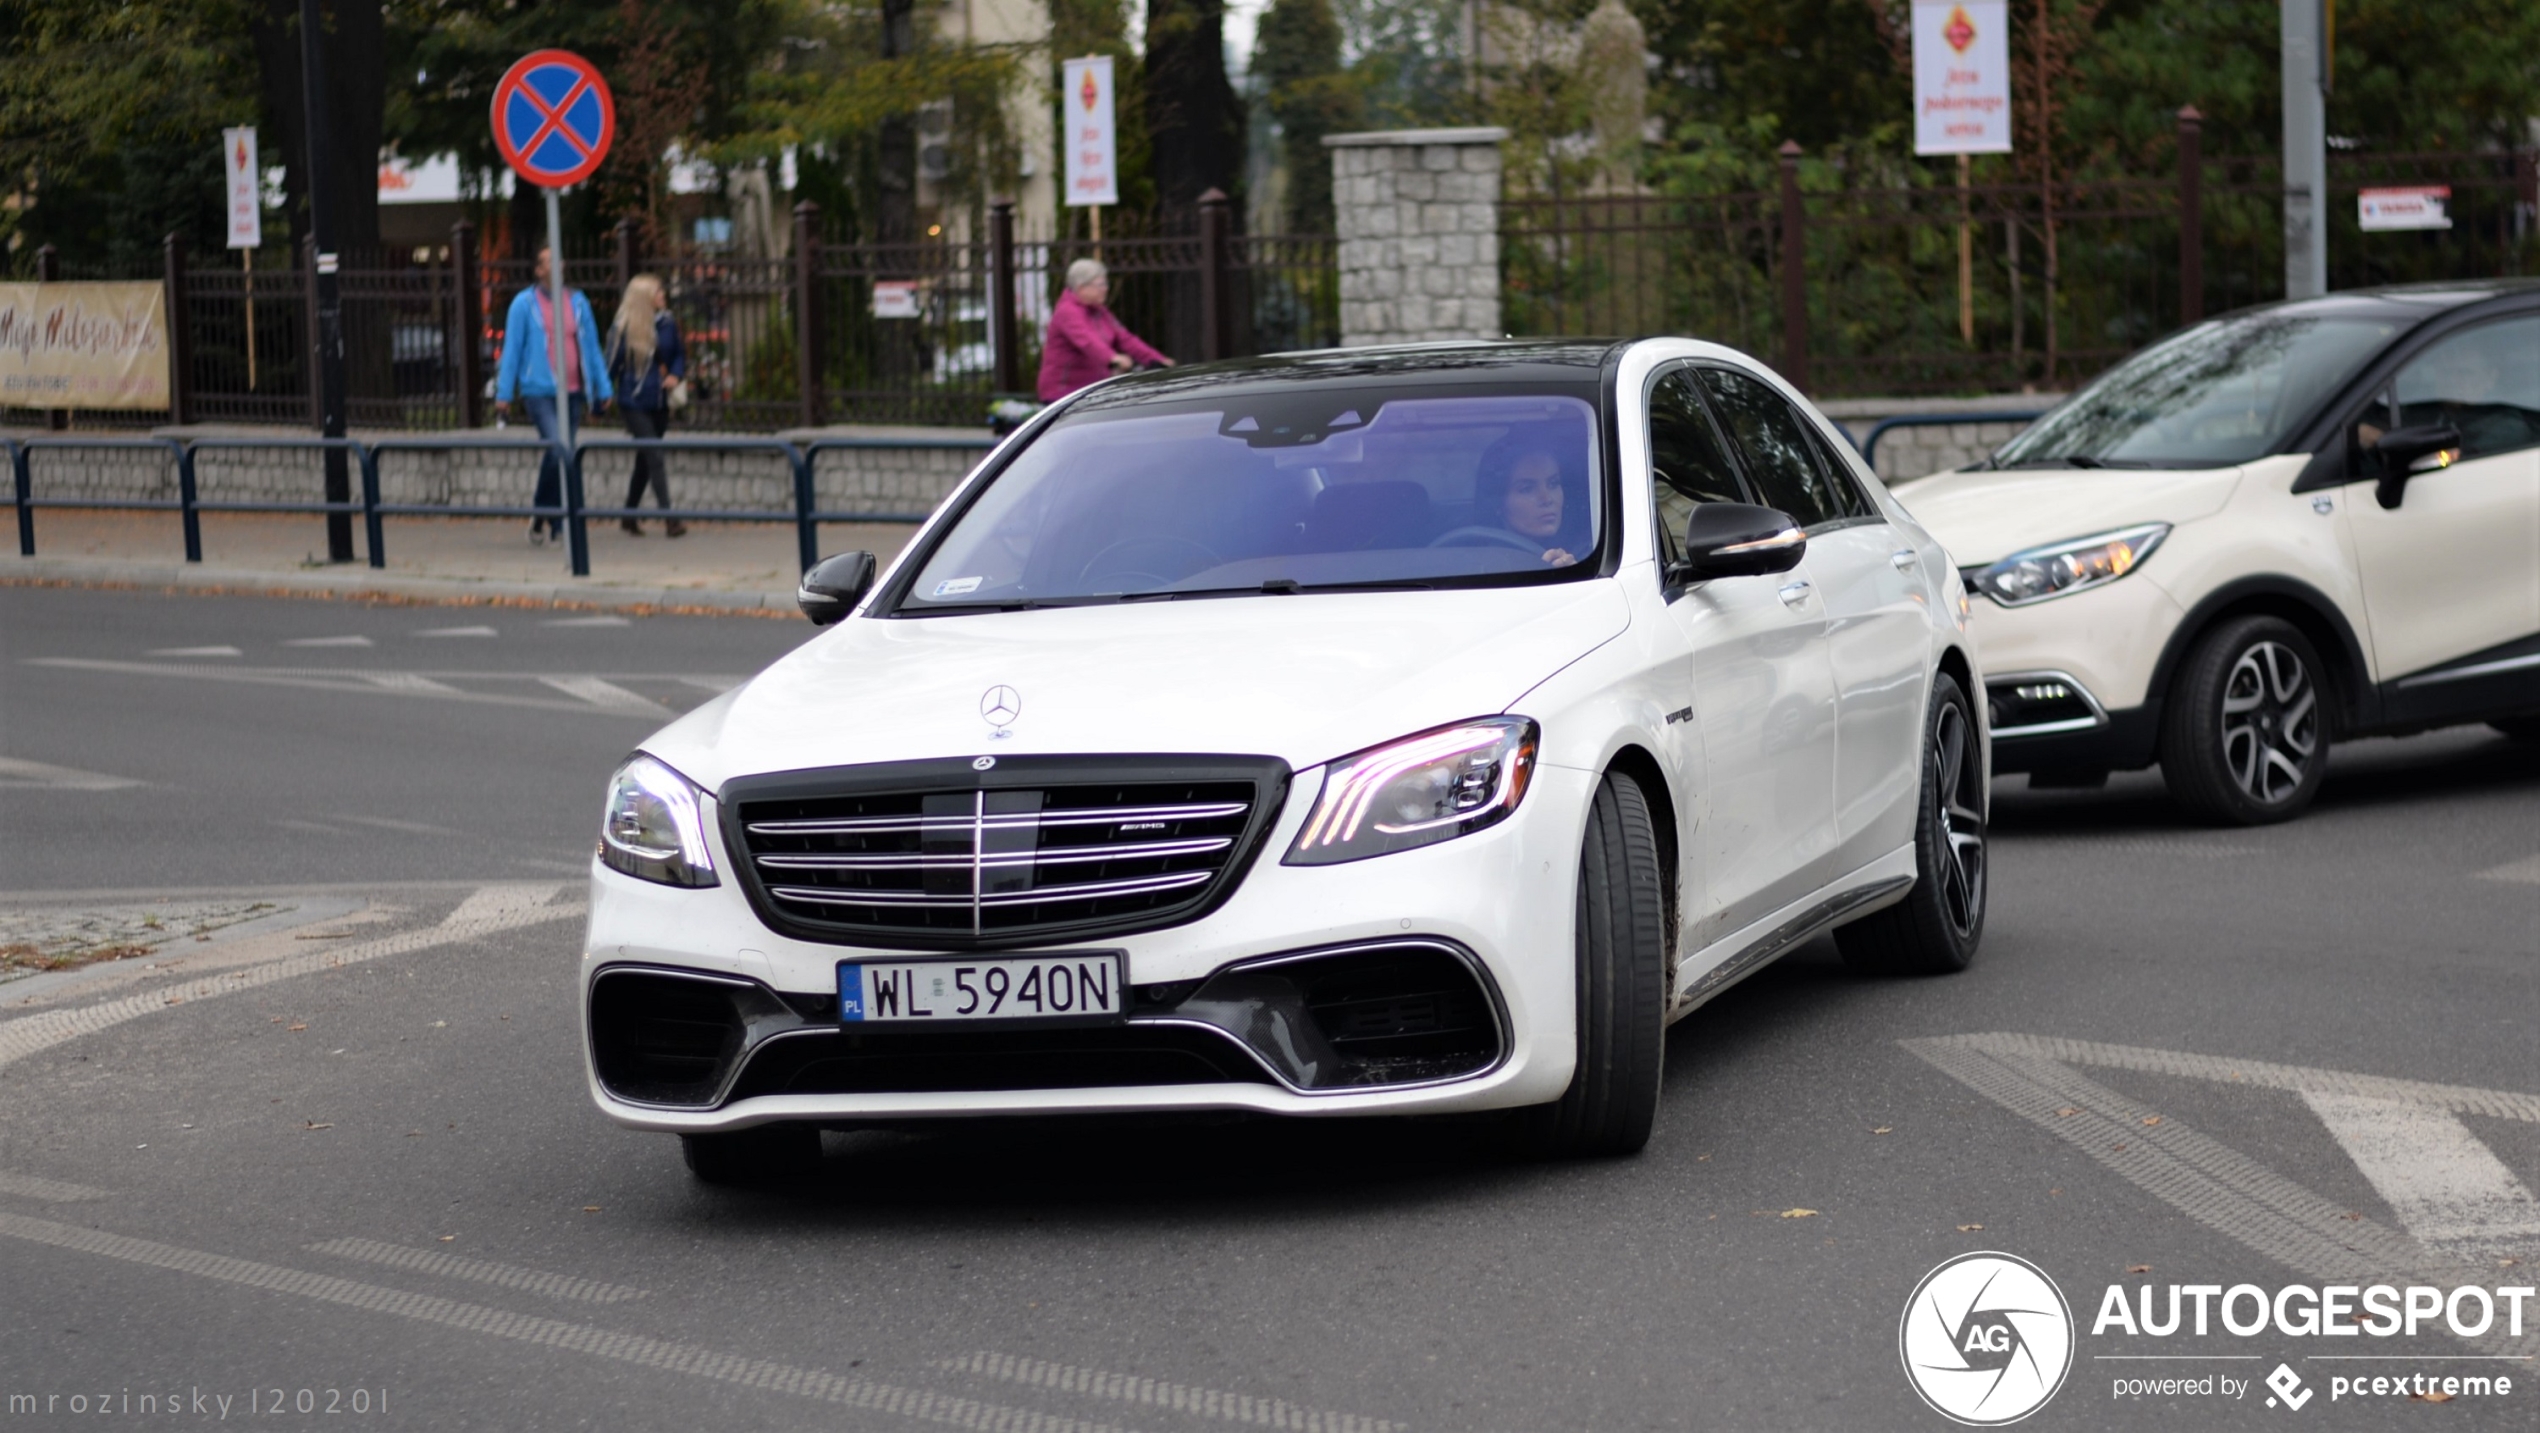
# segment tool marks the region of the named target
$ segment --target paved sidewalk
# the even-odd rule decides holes
[[[531,547],[524,519],[384,518],[385,569],[371,569],[360,521],[354,521],[355,563],[327,563],[324,519],[318,516],[202,513],[203,563],[186,564],[178,514],[42,509],[36,515],[37,557],[18,556],[13,525],[0,548],[0,585],[27,582],[212,589],[430,601],[550,604],[604,608],[756,612],[795,617],[796,537],[791,520],[759,524],[692,522],[683,538],[667,540],[658,521],[647,521],[641,537],[627,535],[614,522],[590,524],[590,577],[572,578],[562,544]],[[914,524],[824,524],[818,541],[823,555],[866,548],[887,562],[915,531]]]

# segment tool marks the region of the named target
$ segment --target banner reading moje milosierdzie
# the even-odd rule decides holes
[[[169,407],[170,381],[163,287],[155,282],[62,282],[0,284],[0,406],[38,408],[163,409]]]

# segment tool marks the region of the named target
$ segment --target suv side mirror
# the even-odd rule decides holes
[[[802,611],[815,625],[826,626],[844,619],[871,589],[877,576],[877,560],[871,552],[857,551],[825,558],[803,574],[798,585],[797,600]]]
[[[2458,428],[2449,422],[2395,428],[2382,434],[2371,450],[2379,456],[2382,470],[2376,486],[2376,499],[2385,511],[2401,507],[2408,478],[2413,473],[2438,469],[2456,460],[2463,440]]]
[[[1801,561],[1808,542],[1796,519],[1778,510],[1750,504],[1718,502],[1696,506],[1688,519],[1682,560],[1668,573],[1672,581],[1690,582],[1722,577],[1764,575],[1788,571]]]

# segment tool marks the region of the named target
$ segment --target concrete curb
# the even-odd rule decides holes
[[[233,595],[277,596],[345,600],[382,600],[458,606],[518,606],[678,615],[734,615],[799,619],[792,592],[617,586],[585,580],[550,584],[430,577],[374,572],[366,568],[278,571],[203,565],[36,556],[0,565],[0,586],[58,586],[178,590]]]

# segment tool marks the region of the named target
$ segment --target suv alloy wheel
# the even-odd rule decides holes
[[[2187,660],[2164,711],[2160,758],[2165,781],[2173,796],[2212,819],[2226,824],[2253,825],[2288,820],[2309,806],[2325,775],[2330,734],[2322,663],[2309,639],[2291,624],[2275,617],[2249,617],[2227,622],[2203,639]]]

